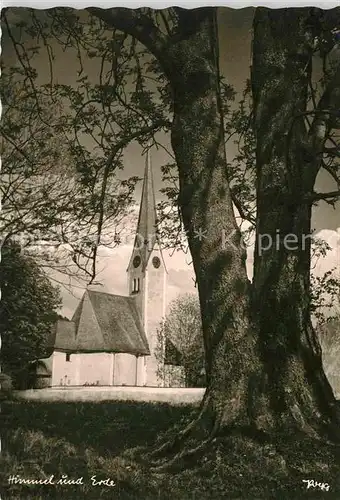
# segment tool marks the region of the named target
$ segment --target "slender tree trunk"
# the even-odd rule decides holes
[[[311,197],[318,168],[319,157],[315,148],[316,141],[310,137],[304,125],[303,114],[306,110],[308,81],[310,77],[313,35],[312,29],[307,27],[310,20],[310,9],[290,9],[278,10],[258,9],[255,17],[252,74],[257,144],[257,229],[256,240],[252,306],[256,314],[256,324],[259,334],[261,354],[263,365],[262,385],[257,387],[257,424],[265,428],[297,427],[306,431],[320,430],[320,425],[332,423],[335,413],[335,399],[322,367],[320,346],[311,322],[310,307],[310,289]]]

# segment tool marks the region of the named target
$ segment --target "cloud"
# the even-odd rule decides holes
[[[99,252],[98,267],[99,272],[97,278],[101,285],[97,285],[96,289],[107,292],[122,295],[127,295],[128,291],[128,286],[126,268],[127,270],[133,247],[133,239],[130,239],[126,244],[122,244],[115,248],[109,248],[101,247]],[[197,294],[197,290],[194,285],[195,278],[190,253],[186,254],[181,251],[162,250],[168,273],[168,284],[166,292],[168,305],[180,295],[187,293]],[[337,231],[333,230],[325,229],[318,232],[317,237],[326,241],[331,248],[324,257],[320,257],[316,263],[313,273],[320,275],[333,268],[337,268],[340,276],[340,227]],[[81,289],[78,288],[73,295],[63,289],[63,305],[62,314],[71,317],[83,293],[85,288]],[[247,272],[249,279],[252,279],[253,267],[254,237],[247,247]],[[131,226],[126,228],[126,232],[131,234]],[[132,225],[136,222],[133,220]]]
[[[101,285],[91,286],[91,289],[121,295],[128,295],[128,277],[126,272],[134,245],[130,244],[128,245],[121,245],[114,249],[106,248],[100,248],[98,255],[97,267],[99,271],[96,280]],[[195,293],[194,280],[194,274],[192,265],[188,265],[188,256],[181,252],[174,253],[169,250],[164,250],[163,253],[168,272],[168,284],[166,292],[168,305],[172,301],[179,295],[185,293]],[[74,289],[71,294],[67,289],[62,289],[63,305],[61,314],[71,317],[85,289],[85,287]]]

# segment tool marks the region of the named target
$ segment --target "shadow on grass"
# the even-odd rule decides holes
[[[58,403],[26,402],[2,403],[2,426],[5,436],[17,428],[41,431],[47,436],[63,438],[73,444],[92,448],[102,455],[117,455],[128,448],[153,444],[159,434],[178,422],[183,418],[189,417],[194,410],[193,406],[171,406],[167,404],[161,404],[125,402],[72,403],[62,402]]]
[[[134,462],[128,450],[138,447],[151,446],[159,436],[165,433],[173,437],[184,423],[196,410],[189,406],[175,407],[165,404],[115,402],[109,403],[65,403],[7,402],[2,405],[2,464],[0,470],[0,483],[5,484],[5,495],[1,494],[2,500],[46,499],[53,498],[62,500],[114,498],[121,499],[165,500],[276,499],[284,500],[317,499],[340,499],[340,462],[339,449],[308,439],[304,436],[288,435],[273,443],[259,443],[245,434],[238,433],[217,437],[199,457],[195,456],[189,464],[177,473],[153,474],[148,465]],[[22,477],[45,478],[52,474],[57,478],[65,474],[69,477],[84,477],[84,484],[80,486],[59,487],[8,485],[8,477],[14,473]],[[116,484],[114,488],[99,488],[91,485],[91,478],[94,474],[99,479],[112,478]],[[329,483],[331,491],[321,491],[317,488],[306,489],[305,479]]]

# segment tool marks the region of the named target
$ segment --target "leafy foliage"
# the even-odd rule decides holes
[[[29,361],[46,355],[46,350],[52,324],[56,321],[57,317],[56,309],[61,305],[61,299],[58,289],[52,286],[48,278],[32,259],[22,254],[18,245],[9,241],[2,248],[0,271],[1,293],[0,309],[1,349],[1,366],[6,373],[12,376],[15,384],[20,386],[26,378],[26,371]]]
[[[181,364],[184,368],[186,387],[201,387],[205,385],[204,366],[204,352],[202,328],[200,308],[199,302],[196,296],[191,294],[186,294],[180,296],[171,303],[169,312],[159,332],[158,339],[158,347],[156,356],[158,359],[161,367],[160,372],[164,369],[163,363],[164,357],[164,353],[166,338],[171,341],[180,354],[180,360]],[[173,385],[174,381],[170,381],[170,385]]]
[[[98,247],[117,245],[132,201],[135,185],[140,177],[123,178],[120,172],[123,168],[123,151],[130,142],[136,140],[145,145],[155,132],[168,124],[164,107],[153,104],[140,68],[148,75],[151,66],[150,57],[145,62],[145,51],[132,40],[121,33],[106,30],[93,16],[87,24],[71,9],[39,12],[31,9],[21,13],[18,20],[10,11],[2,14],[7,37],[16,56],[16,63],[6,65],[2,78],[2,96],[3,112],[1,128],[2,135],[3,183],[1,187],[3,204],[1,223],[5,239],[14,237],[44,264],[72,275],[79,274],[92,282],[97,272],[96,263]],[[72,86],[54,75],[55,53],[60,47],[78,61],[76,86]],[[37,72],[38,59],[46,61],[49,72],[44,82]],[[93,61],[97,74],[88,63],[89,59]]]
[[[340,292],[340,279],[338,275],[338,271],[335,267],[330,269],[320,276],[315,273],[316,264],[320,258],[325,257],[328,252],[332,250],[331,246],[324,240],[315,236],[312,241],[312,262],[310,295],[311,305],[311,313],[318,325],[319,330],[324,323],[337,319],[337,314],[336,310],[339,302]]]
[[[311,297],[312,305],[312,313],[318,322],[319,324],[336,319],[337,319],[336,310],[335,306],[337,301],[340,296],[340,280],[336,276],[337,269],[333,268],[324,273],[322,276],[316,276],[312,275]],[[332,314],[328,315],[328,310]]]
[[[135,140],[145,148],[148,142],[167,151],[168,158],[162,168],[164,198],[159,204],[159,229],[163,245],[188,251],[178,206],[179,186],[175,158],[157,135],[160,131],[169,131],[174,102],[169,83],[156,59],[135,39],[115,29],[109,29],[95,15],[66,8],[39,12],[28,8],[20,19],[9,22],[11,10],[3,15],[6,35],[17,55],[17,66],[6,69],[3,90],[4,118],[2,125],[6,175],[3,195],[4,219],[9,235],[40,232],[70,245],[73,262],[93,281],[96,271],[95,261],[99,244],[120,243],[120,226],[128,210],[137,178],[119,180],[117,174],[123,167],[122,155],[126,146]],[[236,154],[228,159],[228,171],[233,201],[242,222],[247,221],[246,235],[250,237],[254,230],[256,214],[256,173],[255,142],[250,81],[246,87],[239,103],[234,103],[235,91],[222,79],[221,86],[227,152],[236,145]],[[325,19],[321,27],[316,29],[315,54],[324,59],[323,77],[317,82],[309,82],[309,111],[304,115],[307,127],[316,113],[316,101],[334,74],[339,48],[338,20]],[[53,70],[55,62],[55,43],[76,60],[77,81],[75,86],[56,80]],[[322,295],[328,286],[332,298],[336,292],[336,281],[330,270],[323,278],[312,277],[312,311],[320,321],[325,304]],[[183,13],[170,8],[166,13],[145,9],[142,13],[165,34],[176,34]],[[337,131],[333,127],[325,145],[322,166],[338,184],[339,151]],[[44,51],[49,70],[49,82],[40,82],[35,65],[36,57]],[[319,198],[333,204],[337,197]],[[98,78],[93,78],[90,67],[94,67]]]

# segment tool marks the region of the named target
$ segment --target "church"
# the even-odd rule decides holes
[[[50,357],[37,361],[36,368],[37,387],[58,386],[165,386],[164,366],[159,370],[158,332],[166,310],[166,296],[167,272],[156,230],[156,204],[150,155],[149,150],[147,153],[139,215],[133,249],[127,270],[127,296],[117,295],[90,290],[86,290],[71,320],[58,320],[51,332],[49,341]],[[166,341],[163,356],[163,362],[174,369],[181,370],[178,354],[173,345],[169,346]],[[168,356],[164,353],[175,352],[175,355]]]

